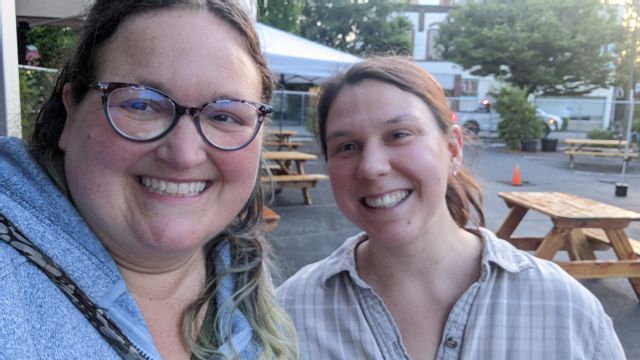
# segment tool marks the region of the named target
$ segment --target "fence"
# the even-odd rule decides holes
[[[628,102],[624,100],[608,101],[605,97],[597,98],[549,98],[537,97],[534,101],[535,105],[550,114],[557,115],[564,119],[568,130],[579,131],[588,131],[595,128],[609,129],[621,133],[625,131],[628,115]],[[57,70],[25,66],[20,66],[19,70],[20,76],[21,110],[23,130],[23,135],[28,135],[30,130],[30,123],[39,108],[49,95],[54,84]],[[284,125],[305,126],[307,122],[315,117],[316,93],[303,91],[275,90],[272,99],[273,113],[271,117],[272,122]],[[451,108],[457,111],[474,111],[481,105],[477,97],[449,97],[448,101]],[[636,99],[635,104],[635,122],[640,122],[640,99]]]
[[[629,103],[627,100],[609,100],[605,98],[590,97],[592,98],[537,98],[533,103],[538,107],[551,114],[555,114],[563,118],[568,124],[567,130],[578,131],[589,131],[596,128],[611,130],[618,133],[625,133],[628,119]],[[634,104],[634,123],[640,124],[640,99],[635,99]],[[636,125],[636,132],[638,128],[640,125]]]
[[[283,125],[304,126],[307,121],[314,118],[316,101],[316,94],[310,92],[281,90],[277,90],[273,92],[272,101],[273,112],[271,118],[273,122],[283,123]]]

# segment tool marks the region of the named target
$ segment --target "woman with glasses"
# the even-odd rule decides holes
[[[263,123],[270,112],[271,80],[253,25],[243,10],[232,0],[115,1],[97,0],[91,8],[80,33],[77,48],[60,74],[53,94],[40,110],[28,148],[18,139],[0,138],[0,325],[0,358],[97,359],[125,358],[130,359],[287,359],[296,357],[295,334],[289,319],[274,301],[267,265],[268,248],[257,234],[261,219],[262,196],[258,179]]]
[[[299,334],[301,358],[308,359],[624,359],[624,354],[609,318],[596,298],[558,266],[516,249],[484,227],[480,187],[463,166],[463,132],[452,121],[443,91],[431,75],[410,60],[389,57],[364,60],[343,74],[326,82],[318,100],[319,131],[336,203],[344,215],[364,231],[351,238],[326,259],[303,268],[278,289],[283,306],[292,316]]]

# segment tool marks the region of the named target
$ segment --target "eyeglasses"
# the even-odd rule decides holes
[[[190,115],[194,120],[197,130],[208,144],[218,149],[228,151],[239,150],[251,143],[256,136],[266,116],[272,112],[271,106],[245,100],[217,99],[208,102],[199,107],[188,107],[177,103],[167,95],[155,89],[135,84],[111,82],[95,82],[91,87],[102,92],[102,100],[105,113],[111,127],[121,136],[129,140],[139,142],[148,142],[160,139],[169,133],[173,129],[184,114]]]

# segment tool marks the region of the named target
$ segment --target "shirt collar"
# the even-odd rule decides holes
[[[483,239],[483,251],[481,263],[481,272],[480,281],[486,280],[491,273],[491,263],[492,263],[508,272],[516,273],[532,267],[530,260],[520,251],[505,241],[498,239],[493,232],[485,228],[479,228]],[[366,284],[358,274],[356,269],[355,250],[357,246],[368,238],[366,233],[362,232],[349,238],[324,261],[319,264],[319,269],[321,276],[323,286],[328,287],[332,278],[344,272],[346,272],[354,283],[363,288],[369,288],[370,286]]]
[[[358,234],[349,238],[324,261],[320,263],[319,271],[320,271],[323,286],[328,287],[331,279],[340,273],[347,272],[350,277],[358,286],[367,288],[369,287],[359,276],[356,269],[355,248],[362,242],[368,239],[368,235],[364,232]]]
[[[532,267],[530,259],[522,252],[509,243],[500,239],[491,231],[485,228],[479,228],[483,239],[483,250],[480,281],[486,280],[490,275],[492,268],[490,265],[492,263],[510,273],[517,273]]]

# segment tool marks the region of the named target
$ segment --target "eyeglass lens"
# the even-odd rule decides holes
[[[113,124],[118,130],[131,139],[143,141],[155,138],[161,135],[171,127],[176,115],[176,104],[164,95],[150,89],[130,87],[124,87],[113,90],[108,97],[107,105],[109,116]],[[258,124],[259,112],[251,105],[237,100],[218,100],[206,104],[197,115],[200,130],[207,140],[218,147],[229,148],[241,147],[251,140]]]

